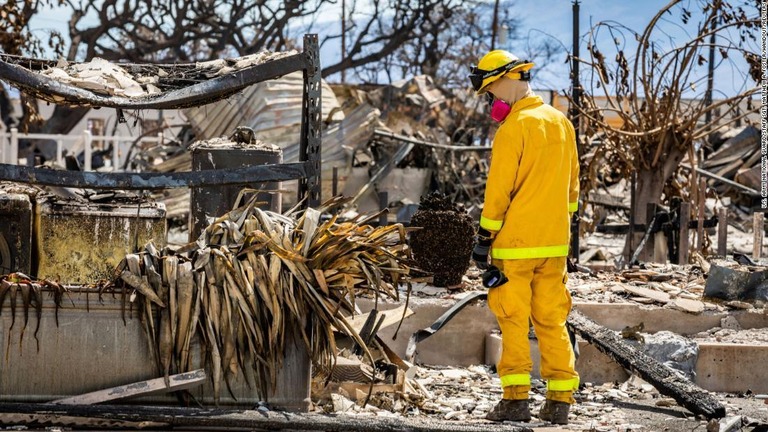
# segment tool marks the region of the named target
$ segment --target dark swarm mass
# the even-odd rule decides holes
[[[434,286],[447,287],[459,285],[470,264],[470,257],[474,240],[474,229],[471,217],[460,207],[441,194],[434,192],[422,198],[418,211],[413,216],[411,220],[411,226],[421,228],[411,234],[410,242],[416,262],[420,269],[434,274]]]

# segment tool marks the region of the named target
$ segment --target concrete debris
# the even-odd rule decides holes
[[[721,319],[721,326],[723,329],[734,330],[741,330],[741,326],[738,321],[734,317],[729,315]]]
[[[764,346],[768,345],[768,332],[765,328],[755,329],[727,328],[723,327],[716,327],[705,332],[701,332],[691,336],[697,342],[715,342],[756,346]]]
[[[627,341],[633,346],[672,369],[679,372],[689,380],[695,381],[695,368],[698,351],[698,347],[696,342],[684,337],[668,331],[661,331],[654,334],[644,334],[643,341],[633,340]]]
[[[65,68],[52,67],[41,72],[42,74],[61,82],[67,83],[83,89],[91,90],[95,93],[113,96],[122,96],[132,98],[137,98],[145,96],[156,90],[159,92],[155,86],[146,89],[142,88],[142,84],[138,82],[123,68],[106,60],[97,57],[89,62],[69,65]]]

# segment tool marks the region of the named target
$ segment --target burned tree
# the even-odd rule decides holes
[[[99,57],[112,61],[172,63],[200,61],[251,54],[265,50],[282,51],[295,48],[304,31],[313,31],[312,20],[338,4],[333,0],[271,2],[267,0],[192,0],[136,0],[128,1],[106,0],[14,0],[2,9],[5,13],[0,30],[13,27],[0,41],[9,43],[2,48],[5,53],[37,56],[41,52],[25,49],[32,39],[28,22],[47,7],[58,6],[69,18],[69,44],[65,46],[61,37],[53,33],[50,43],[57,53],[69,61]],[[405,43],[419,38],[427,16],[434,16],[461,3],[454,0],[434,0],[414,2],[401,2],[386,0],[360,1],[360,8],[374,8],[366,20],[359,20],[359,27],[343,61],[325,66],[324,75],[347,69],[361,68],[372,63],[380,67],[380,59],[400,49]],[[85,114],[86,110],[57,106],[53,118],[59,120],[30,126],[30,132],[59,133],[68,132]],[[7,47],[12,45],[17,53]]]
[[[595,187],[602,170],[610,169],[626,179],[636,170],[637,178],[635,222],[644,224],[646,203],[660,204],[676,195],[703,205],[703,197],[698,197],[693,186],[699,184],[694,170],[681,171],[681,162],[686,156],[692,165],[696,163],[695,144],[709,135],[757,111],[757,107],[739,114],[731,114],[739,103],[754,96],[758,92],[759,68],[758,42],[759,20],[758,2],[750,1],[685,2],[674,0],[659,10],[642,32],[638,33],[616,22],[600,22],[591,29],[587,46],[590,56],[579,60],[588,66],[585,89],[579,114],[586,127],[586,136],[594,138],[594,154],[585,172],[582,189],[587,192]],[[726,95],[714,102],[707,95],[707,77],[709,68],[716,70],[730,65],[735,81],[744,83],[734,94]],[[664,25],[676,26],[678,32],[688,35],[684,44],[674,40]],[[708,58],[710,47],[718,52],[720,59],[710,66]],[[740,68],[733,64],[734,57],[748,65]]]

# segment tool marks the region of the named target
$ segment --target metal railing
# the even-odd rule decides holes
[[[83,171],[92,171],[92,158],[94,150],[94,143],[99,143],[105,147],[112,143],[111,166],[112,173],[118,171],[122,165],[120,143],[134,143],[137,137],[117,135],[93,135],[89,130],[85,130],[80,134],[71,134],[67,135],[57,134],[19,133],[16,128],[12,128],[7,132],[0,132],[0,163],[19,165],[19,142],[24,139],[41,140],[51,140],[56,142],[56,154],[55,158],[56,164],[63,167],[65,164],[64,159],[65,151],[73,151],[77,154],[82,149],[84,156]],[[161,132],[156,135],[141,137],[141,141],[161,145],[165,142],[165,137]]]
[[[307,207],[320,205],[321,141],[321,96],[319,47],[317,34],[309,34],[304,36],[304,51],[252,66],[215,78],[153,97],[131,100],[121,97],[108,97],[70,86],[31,72],[18,65],[0,61],[0,77],[23,90],[41,95],[39,88],[46,88],[46,95],[80,105],[111,107],[125,109],[168,109],[201,105],[227,97],[255,83],[279,77],[295,71],[303,71],[302,119],[300,139],[300,162],[251,166],[242,168],[163,173],[108,173],[39,169],[0,162],[0,180],[45,185],[99,189],[129,189],[156,190],[173,188],[243,184],[295,180],[299,181],[298,197]],[[3,156],[4,160],[18,158],[17,147],[7,144],[9,156]],[[9,140],[17,142],[19,135],[17,131]],[[86,154],[85,160],[90,160],[90,155]]]

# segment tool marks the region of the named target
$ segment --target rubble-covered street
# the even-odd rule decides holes
[[[315,409],[350,416],[395,416],[432,418],[468,422],[487,423],[484,416],[502,396],[498,376],[487,366],[479,365],[461,369],[421,366],[414,379],[429,392],[430,398],[419,405],[412,403],[381,398],[364,407],[355,404],[342,394],[335,396],[331,403],[321,403]],[[593,431],[605,432],[612,431],[659,431],[680,432],[694,430],[721,430],[719,425],[712,429],[708,421],[696,418],[691,413],[677,405],[673,399],[661,395],[650,385],[635,377],[624,382],[595,385],[588,383],[576,395],[578,404],[574,406],[571,424],[556,430]],[[726,404],[727,418],[718,424],[733,423],[740,417],[731,430],[758,431],[768,417],[768,406],[754,395],[737,395],[723,394],[718,396]],[[542,381],[536,379],[530,405],[534,414],[544,402],[545,387]],[[548,430],[545,425],[534,420],[530,426],[540,430]]]
[[[649,330],[626,335],[628,342],[638,346],[660,344],[670,346],[683,342],[694,345],[711,342],[768,347],[768,328],[742,328],[733,314],[745,311],[766,317],[765,303],[727,302],[702,300],[706,275],[699,266],[649,265],[642,269],[629,270],[622,273],[572,273],[568,284],[578,309],[580,303],[603,304],[632,304],[654,310],[672,309],[692,316],[716,313],[723,314],[718,324],[707,330],[683,335],[656,329],[665,327],[664,323],[648,323]],[[727,415],[719,422],[712,422],[692,414],[675,401],[635,375],[627,375],[616,381],[599,383],[585,382],[575,397],[579,403],[573,407],[571,423],[561,430],[596,431],[618,431],[763,430],[768,420],[768,395],[757,393],[749,388],[735,393],[714,393],[725,406]],[[501,397],[499,378],[492,366],[479,364],[462,367],[420,364],[407,386],[413,393],[392,392],[375,397],[364,407],[359,404],[362,394],[351,395],[343,389],[328,398],[315,399],[315,410],[353,416],[383,416],[422,417],[482,423],[485,415]],[[479,288],[479,272],[472,267],[460,289],[447,289],[424,284],[415,284],[412,301],[456,301]],[[686,360],[680,358],[681,353],[667,350],[665,359],[663,349],[660,358],[675,369],[691,371],[690,357]],[[542,380],[536,380],[531,394],[532,412],[537,412],[544,400],[545,386]],[[670,297],[687,300],[679,306]],[[544,427],[534,419],[530,426]],[[627,320],[627,327],[636,323]],[[399,338],[408,337],[400,333]],[[366,390],[362,385],[358,391]]]

